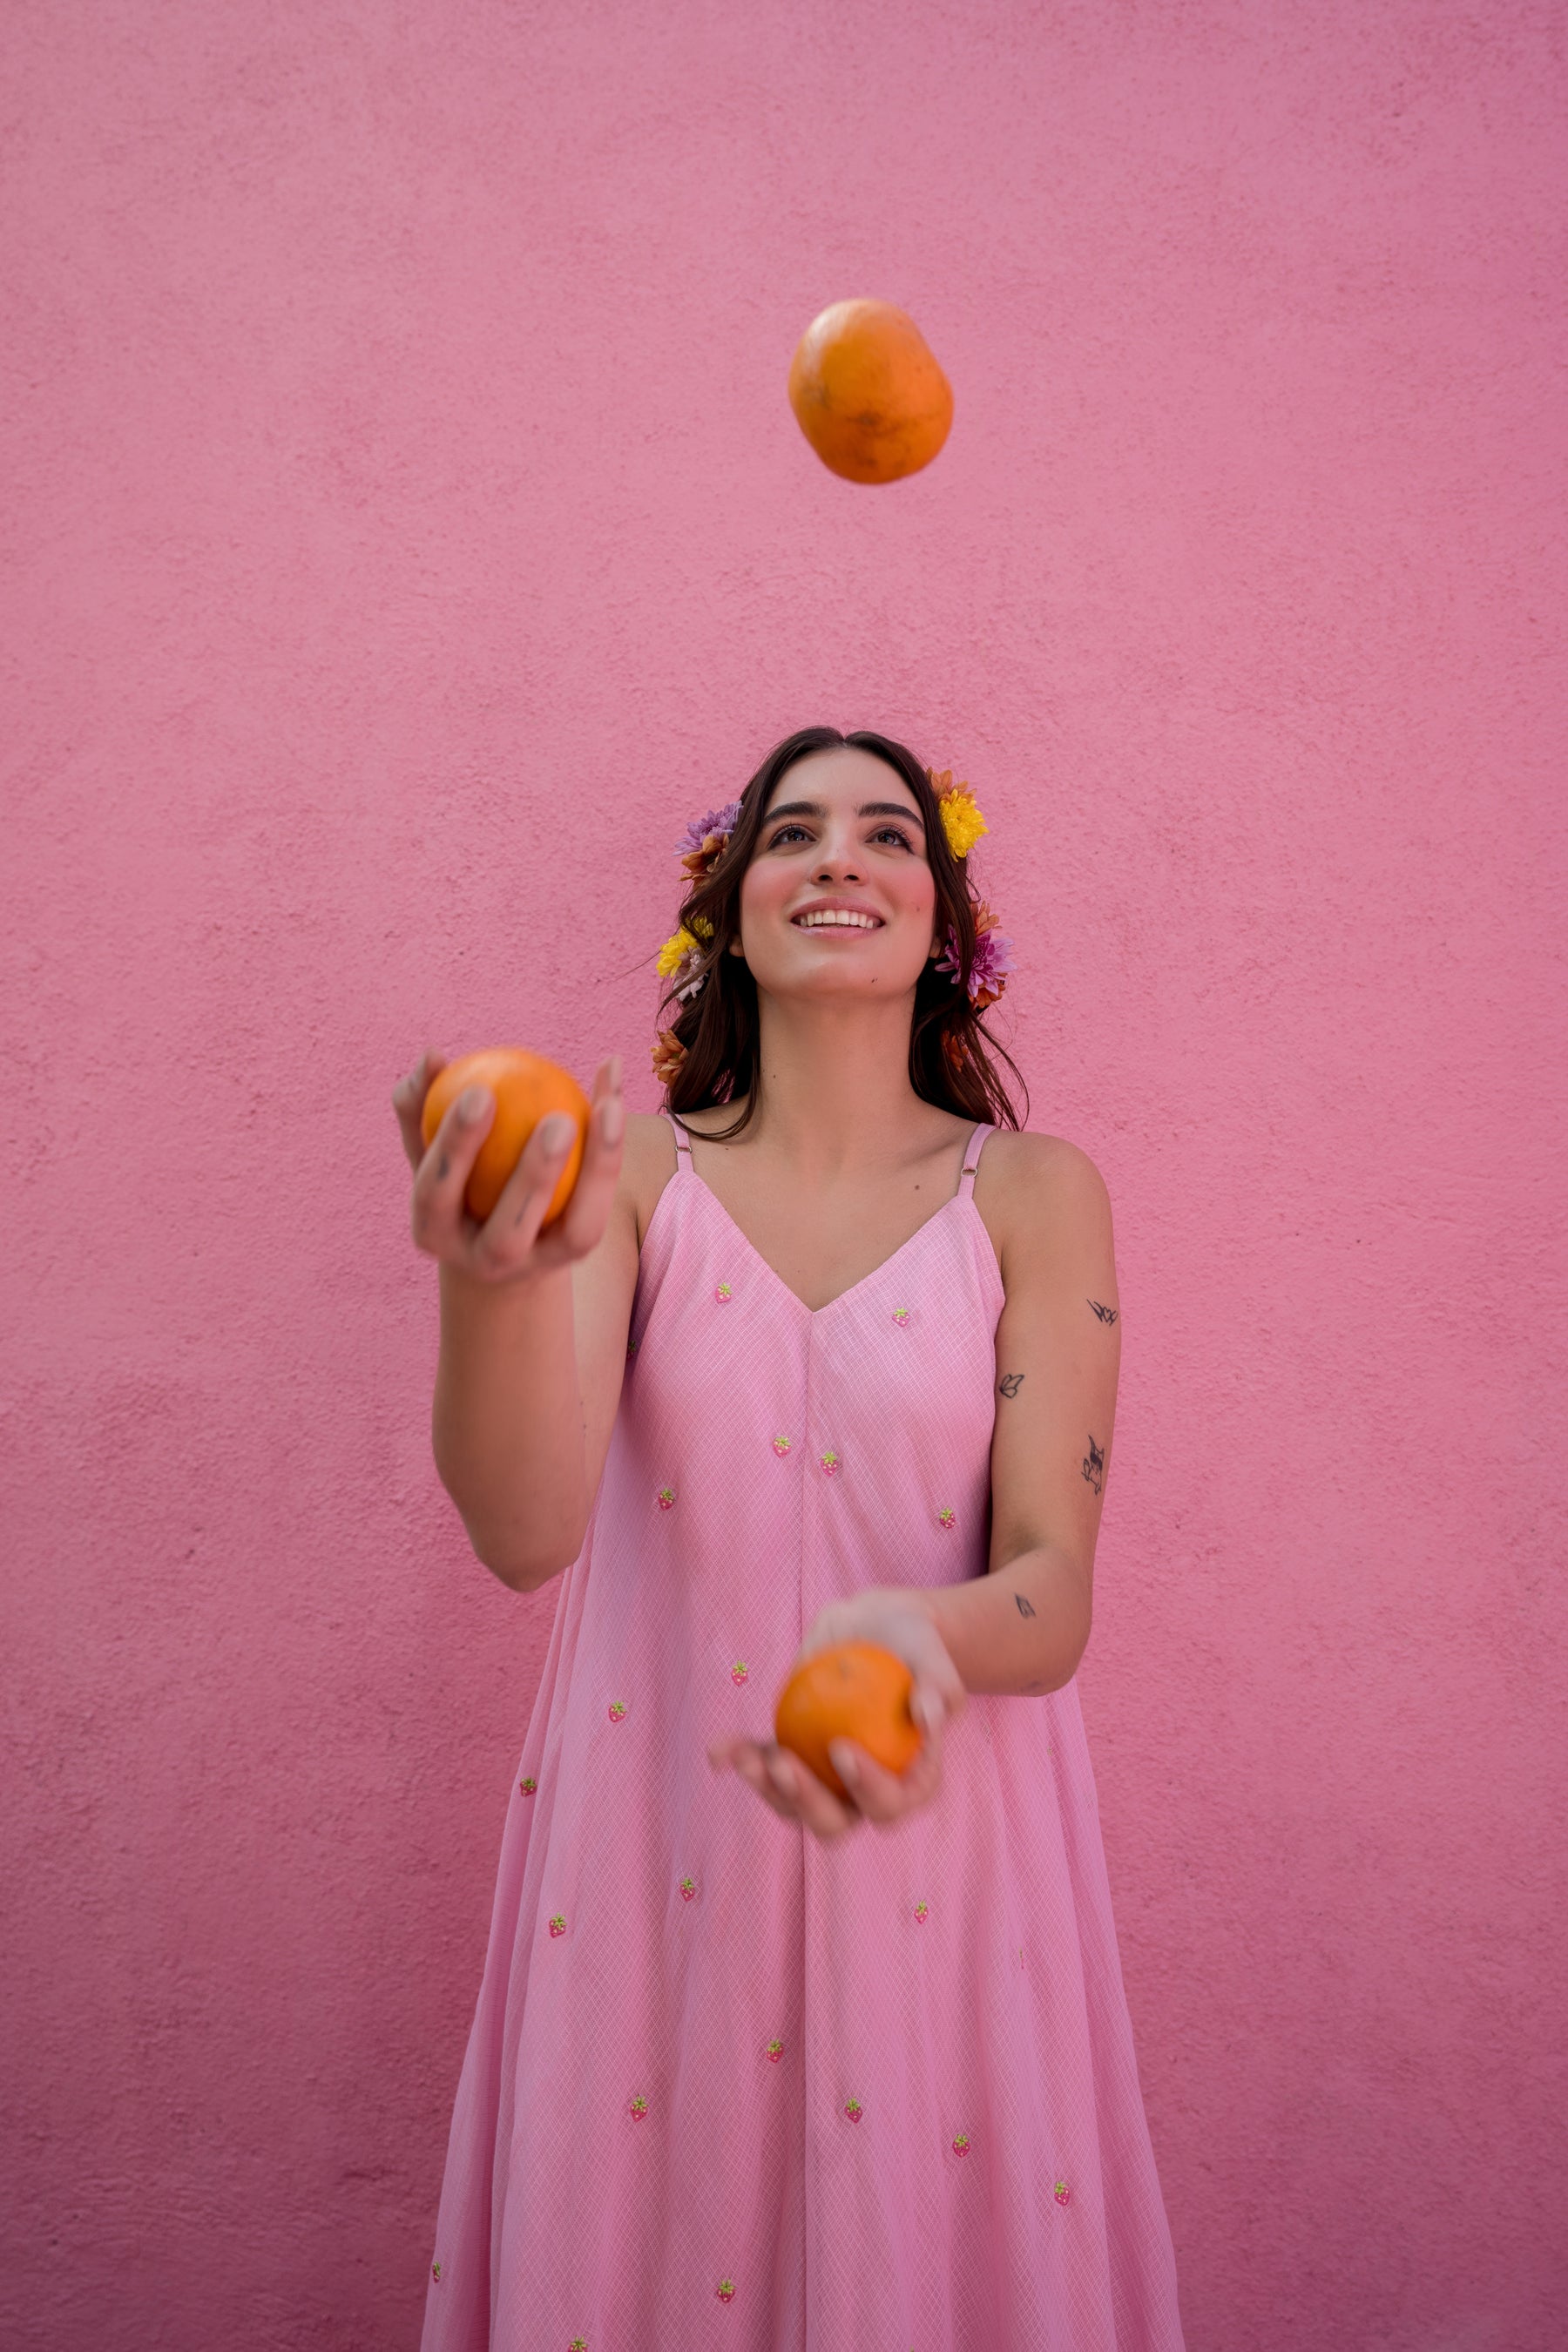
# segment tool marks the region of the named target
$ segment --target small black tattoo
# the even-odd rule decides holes
[[[1082,1475],[1087,1482],[1091,1484],[1097,1496],[1101,1493],[1104,1467],[1104,1455],[1090,1433],[1089,1438],[1089,1454],[1082,1462]]]
[[[1026,1376],[1021,1373],[1011,1373],[1003,1377],[999,1383],[1000,1393],[1006,1399],[1016,1398]]]
[[[449,1169],[449,1162],[448,1156],[444,1153],[438,1160],[437,1174],[437,1181],[443,1181],[447,1179]]]
[[[1015,1599],[1020,1614],[1026,1618],[1034,1618],[1037,1613],[1033,1606],[1022,1593],[1015,1593]]]
[[[1100,1302],[1091,1299],[1087,1301],[1090,1306],[1092,1310],[1102,1323],[1108,1326],[1114,1325],[1118,1319],[1119,1310],[1105,1306]]]

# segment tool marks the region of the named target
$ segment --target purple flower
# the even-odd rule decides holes
[[[992,927],[978,931],[968,982],[968,992],[976,1010],[982,1010],[1000,998],[1008,978],[1016,969],[1011,940]],[[957,936],[950,928],[947,944],[937,968],[946,971],[956,984],[962,976],[962,961]]]
[[[741,806],[739,801],[733,801],[689,824],[680,841],[676,845],[675,855],[683,857],[689,854],[701,854],[710,836],[727,837],[733,830],[740,817]]]

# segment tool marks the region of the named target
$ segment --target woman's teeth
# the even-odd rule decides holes
[[[795,919],[797,928],[843,927],[870,929],[879,927],[879,919],[869,915],[843,910],[819,910],[805,913]]]

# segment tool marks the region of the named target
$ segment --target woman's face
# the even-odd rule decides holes
[[[936,889],[927,858],[923,821],[908,785],[888,763],[859,748],[837,747],[796,761],[775,783],[740,892],[740,947],[760,989],[777,996],[899,998],[911,992],[935,943]]]

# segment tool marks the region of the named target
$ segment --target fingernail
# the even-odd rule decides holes
[[[618,1054],[609,1057],[608,1081],[612,1090],[618,1092],[622,1084],[623,1066],[622,1058]]]
[[[600,1120],[602,1136],[606,1145],[613,1146],[621,1141],[625,1116],[624,1106],[618,1095],[612,1095],[601,1105]]]
[[[847,1784],[853,1785],[859,1778],[859,1764],[849,1743],[841,1739],[830,1741],[828,1751],[831,1761],[841,1778]]]
[[[484,1114],[488,1099],[487,1090],[478,1086],[466,1088],[459,1098],[458,1112],[460,1119],[466,1124],[475,1123]]]
[[[574,1121],[564,1113],[552,1113],[542,1122],[539,1132],[542,1149],[547,1158],[559,1157],[566,1151],[574,1130]]]

